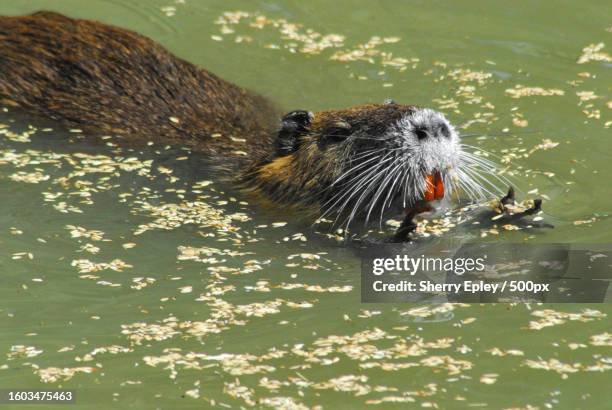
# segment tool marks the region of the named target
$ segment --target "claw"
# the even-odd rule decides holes
[[[542,211],[542,199],[533,199],[533,207],[517,212],[516,211],[519,206],[516,202],[515,195],[515,191],[513,187],[509,187],[507,194],[499,200],[499,205],[497,208],[498,216],[500,212],[504,214],[502,220],[506,223],[524,223],[520,220],[527,216],[537,214]],[[408,242],[412,241],[412,234],[416,231],[417,223],[414,219],[418,215],[422,213],[433,211],[434,209],[430,204],[425,201],[420,201],[412,207],[406,209],[406,215],[400,226],[392,237],[387,239],[386,242],[397,243]],[[539,223],[535,225],[533,221],[528,221],[529,225],[545,227],[553,227],[552,225],[544,223]],[[485,221],[491,222],[489,216]],[[496,219],[495,223],[500,223]],[[516,213],[512,213],[513,209]]]
[[[410,235],[416,230],[417,224],[414,218],[419,214],[433,211],[434,209],[431,205],[425,202],[419,202],[412,207],[406,209],[406,215],[402,223],[393,236],[389,241],[393,243],[409,242],[411,239]]]
[[[505,196],[500,199],[500,203],[503,205],[514,204],[515,202],[515,192],[513,187],[511,186],[508,191],[508,192]]]
[[[516,208],[512,206],[516,205],[515,196],[515,192],[513,187],[509,187],[508,193],[499,200],[499,210],[505,214],[504,220],[511,223],[520,221],[523,218],[527,216],[537,214],[542,211],[542,199],[534,199],[532,207],[518,212]],[[542,224],[542,226],[551,226],[547,224]]]

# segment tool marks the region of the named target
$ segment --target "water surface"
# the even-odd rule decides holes
[[[198,155],[160,143],[133,150],[92,142],[83,134],[11,109],[1,114],[0,165],[0,244],[3,254],[0,264],[0,385],[5,388],[76,388],[78,408],[239,408],[243,406],[353,408],[364,406],[462,408],[609,408],[611,365],[610,308],[605,305],[363,305],[359,303],[359,259],[355,252],[278,209],[265,209],[211,177]],[[335,108],[387,99],[441,109],[466,134],[479,134],[465,141],[495,154],[524,197],[541,196],[553,230],[487,233],[486,239],[507,241],[608,243],[612,241],[610,165],[612,34],[609,5],[604,1],[496,3],[481,1],[456,2],[324,1],[297,2],[161,0],[147,1],[0,0],[0,13],[15,15],[46,9],[126,27],[156,39],[179,56],[265,95],[288,110]]]

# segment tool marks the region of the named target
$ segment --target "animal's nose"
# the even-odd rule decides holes
[[[441,135],[442,136],[446,138],[450,138],[450,131],[448,127],[444,124],[443,123],[440,127],[439,132]]]

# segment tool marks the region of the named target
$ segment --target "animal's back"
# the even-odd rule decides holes
[[[230,136],[265,140],[272,122],[276,119],[276,112],[264,99],[174,56],[152,40],[131,31],[88,20],[76,20],[53,12],[40,12],[29,16],[13,17],[0,17],[0,100],[6,104],[18,105],[42,115],[54,118],[69,125],[110,134],[119,134],[134,138],[175,140],[183,144],[215,151],[234,148]],[[215,134],[221,134],[221,138],[210,138]]]

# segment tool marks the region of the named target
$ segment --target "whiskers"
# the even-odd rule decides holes
[[[333,226],[340,226],[347,229],[358,216],[363,217],[366,225],[374,216],[382,227],[386,210],[399,207],[405,208],[413,205],[422,198],[427,188],[426,175],[436,171],[422,167],[423,160],[418,155],[419,150],[406,146],[392,148],[382,146],[365,150],[354,154],[348,147],[339,162],[346,165],[339,168],[338,175],[326,190],[327,194],[322,204],[321,218],[334,216]],[[442,177],[447,197],[455,192],[463,192],[471,203],[480,203],[503,194],[511,183],[502,173],[499,165],[486,157],[495,157],[495,155],[475,146],[460,144],[453,168],[439,170]]]
[[[410,165],[406,162],[410,154],[400,147],[392,148],[380,147],[362,152],[352,157],[348,156],[346,160],[352,165],[336,178],[329,188],[333,192],[322,205],[323,212],[321,218],[335,214],[334,225],[341,225],[348,228],[353,220],[359,215],[364,215],[366,225],[378,206],[380,210],[379,220],[381,226],[385,210],[390,208],[395,199],[401,196],[404,207],[413,201],[412,195],[416,192],[423,191],[424,186],[419,186],[415,178],[411,178]]]
[[[452,183],[466,194],[472,202],[480,202],[504,193],[508,186],[512,185],[511,181],[502,174],[500,170],[500,166],[486,157],[477,153],[480,152],[492,157],[499,157],[481,148],[466,144],[461,144],[458,163],[455,170],[456,178],[453,178]]]

